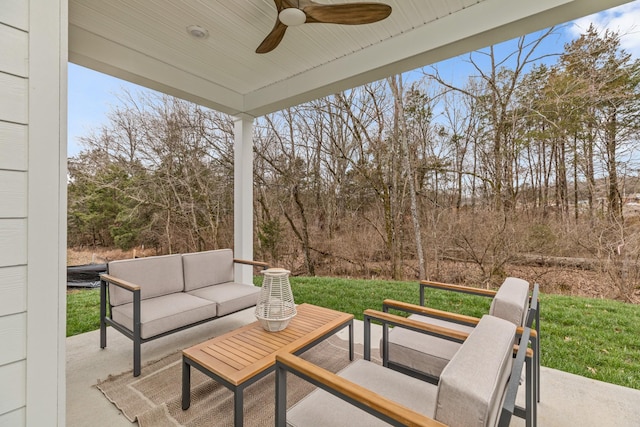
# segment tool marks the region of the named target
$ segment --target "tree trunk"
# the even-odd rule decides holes
[[[414,236],[416,247],[416,253],[418,258],[419,274],[419,280],[426,279],[426,274],[424,254],[422,243],[419,212],[417,203],[415,179],[409,156],[409,149],[407,139],[407,129],[402,96],[403,94],[402,75],[397,75],[388,79],[394,98],[394,105],[395,109],[394,120],[394,136],[400,140],[400,145],[402,152],[403,168],[407,176],[410,199],[410,208],[414,232]]]

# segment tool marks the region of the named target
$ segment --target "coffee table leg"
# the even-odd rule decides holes
[[[182,409],[185,410],[189,408],[190,406],[190,365],[186,362],[186,358],[183,357],[182,370]]]
[[[237,386],[234,391],[234,427],[243,427],[243,388]]]

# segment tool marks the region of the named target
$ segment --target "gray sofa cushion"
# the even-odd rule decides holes
[[[435,377],[439,377],[444,368],[459,349],[461,344],[425,334],[411,331],[404,328],[396,327],[389,332],[389,360]],[[473,327],[434,318],[412,314],[408,318],[468,333],[473,331]]]
[[[523,325],[526,317],[529,304],[529,282],[518,278],[508,277],[500,287],[492,301],[489,314],[509,321],[518,327]]]
[[[171,294],[143,300],[141,302],[141,335],[143,339],[152,337],[162,333],[206,319],[213,318],[217,315],[217,308],[216,303],[181,292]],[[132,331],[133,327],[133,304],[129,303],[112,308],[112,319]]]
[[[437,389],[435,385],[416,379],[367,361],[359,360],[344,368],[338,375],[427,416],[433,417]],[[334,426],[347,424],[351,427],[365,427],[388,426],[388,424],[365,412],[322,390],[318,389],[294,405],[287,413],[287,425],[298,427],[305,426]]]
[[[217,315],[222,316],[256,305],[260,292],[260,288],[253,285],[248,285],[236,283],[224,283],[194,290],[187,294],[211,301],[216,303],[217,307]]]
[[[141,298],[146,299],[182,291],[184,287],[183,280],[182,260],[181,255],[175,255],[157,256],[146,258],[113,261],[109,263],[108,267],[110,275],[137,285],[141,286]],[[110,303],[115,306],[129,303],[133,301],[133,293],[111,285],[109,286]]]
[[[505,390],[513,362],[513,346],[515,339],[515,325],[503,319],[485,315],[443,371],[440,377],[435,414],[436,420],[452,426],[495,426],[504,397]]]
[[[182,255],[183,266],[184,270],[184,290],[187,292],[204,287],[234,281],[234,271],[233,252],[230,248],[210,251],[186,254]]]

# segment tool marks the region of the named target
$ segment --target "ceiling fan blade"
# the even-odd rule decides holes
[[[283,38],[286,30],[287,26],[283,24],[280,20],[276,20],[276,24],[271,31],[257,48],[255,53],[266,53],[271,51],[276,48]]]
[[[390,15],[392,10],[391,6],[380,3],[358,3],[327,5],[321,5],[315,2],[303,9],[307,17],[307,23],[329,23],[349,25],[355,25],[373,23],[385,19]]]

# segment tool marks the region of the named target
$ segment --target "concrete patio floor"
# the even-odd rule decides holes
[[[102,351],[99,347],[99,330],[66,338],[67,362],[67,426],[116,427],[131,427],[138,424],[131,424],[120,412],[95,386],[97,380],[106,378],[110,374],[118,374],[132,369],[132,342],[119,333],[108,327],[108,347]],[[577,426],[584,427],[595,426],[640,427],[640,391],[601,382],[543,367],[541,373],[541,386],[542,400],[538,407],[538,427],[551,427]],[[185,331],[144,344],[142,348],[142,364],[161,358],[166,355],[254,321],[253,308],[243,311]],[[361,343],[363,339],[362,322],[356,321],[354,334],[356,341]],[[377,326],[372,332],[372,343],[378,343],[381,329]],[[514,417],[511,423],[512,427],[526,426],[524,420]],[[347,339],[346,330],[339,333],[342,339]]]

